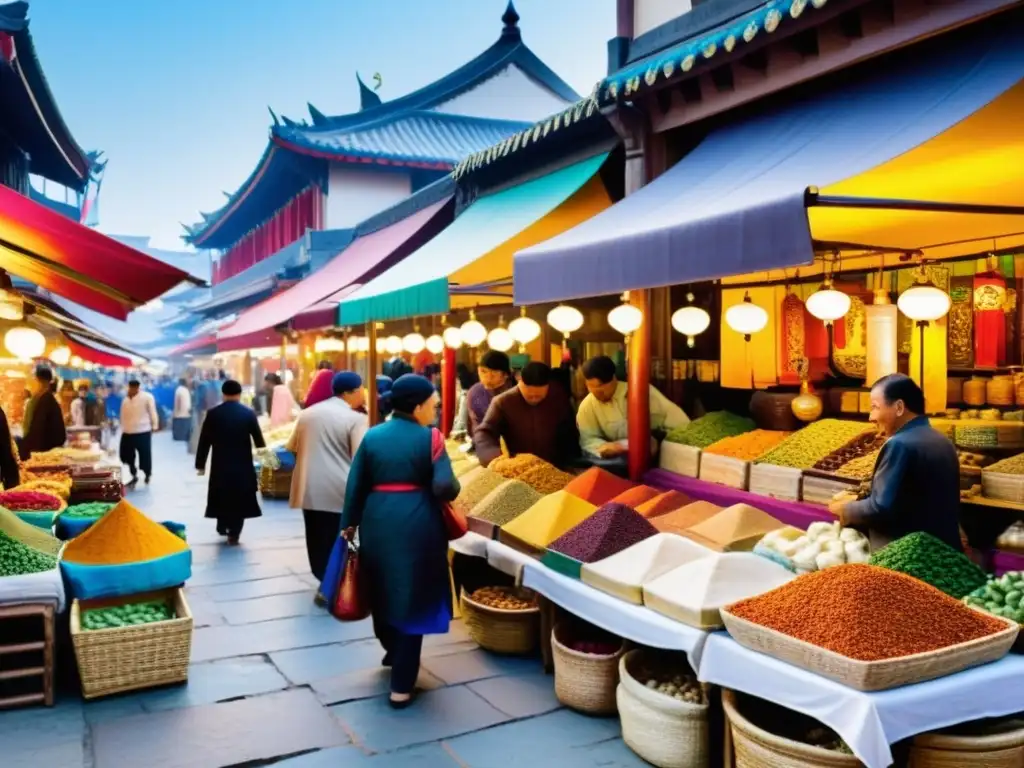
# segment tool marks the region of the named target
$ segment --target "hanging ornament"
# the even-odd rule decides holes
[[[26,326],[18,326],[7,331],[4,337],[4,345],[11,354],[22,360],[31,360],[42,356],[45,352],[46,340],[42,333],[36,329]]]
[[[487,343],[489,348],[501,352],[506,352],[514,346],[515,340],[510,332],[504,327],[503,318],[500,314],[499,319],[498,326],[492,330],[487,336]]]
[[[55,364],[59,366],[63,366],[69,363],[71,356],[71,351],[69,347],[65,346],[57,346],[49,355],[50,360]]]
[[[691,305],[695,296],[691,292],[686,295],[688,305],[676,311],[671,318],[671,325],[678,332],[686,336],[688,348],[693,348],[695,344],[695,336],[704,332],[710,326],[710,314],[702,308]]]
[[[541,333],[541,328],[538,322],[526,316],[526,308],[521,306],[520,315],[509,324],[508,329],[513,338],[519,345],[519,353],[525,353],[525,345],[533,341],[539,337]]]
[[[849,312],[851,305],[851,300],[848,295],[833,288],[831,278],[827,278],[824,282],[822,287],[807,298],[804,305],[811,315],[828,325],[843,317]]]
[[[768,321],[768,314],[765,309],[753,303],[747,291],[742,302],[727,309],[725,315],[726,324],[734,331],[743,335],[746,341],[750,341],[752,335],[764,329]]]
[[[442,334],[443,341],[448,348],[455,349],[459,348],[463,345],[460,329],[455,327],[447,327]]]
[[[432,354],[437,355],[442,353],[446,345],[442,335],[433,334],[425,340],[426,349]],[[456,329],[447,329],[451,331]]]
[[[460,337],[463,343],[471,347],[477,347],[484,342],[488,335],[485,327],[476,319],[474,310],[470,310],[470,319],[460,327]]]
[[[413,333],[408,334],[402,338],[402,349],[410,354],[414,355],[418,354],[424,350],[426,345],[425,339],[420,332],[419,325],[414,321],[414,329]]]
[[[549,311],[547,318],[547,323],[553,328],[563,334],[563,349],[564,349],[571,333],[580,329],[584,322],[583,314],[575,308],[568,305],[559,305]]]
[[[401,353],[403,347],[401,338],[396,335],[392,335],[384,338],[384,351],[388,354],[393,355],[397,355]]]
[[[630,336],[642,326],[643,320],[643,314],[640,309],[628,303],[629,299],[629,292],[625,292],[621,296],[623,303],[611,310],[608,315],[608,323],[615,330],[624,336],[628,340]]]

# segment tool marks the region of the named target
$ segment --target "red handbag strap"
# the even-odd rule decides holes
[[[437,461],[445,451],[445,440],[443,434],[436,428],[432,428],[432,446],[432,461]]]

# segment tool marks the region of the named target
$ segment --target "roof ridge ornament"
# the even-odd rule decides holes
[[[502,32],[503,37],[509,36],[520,37],[520,30],[518,26],[521,17],[516,10],[513,0],[509,0],[507,7],[501,19],[504,24],[504,28]]]
[[[382,98],[376,93],[376,89],[381,87],[382,79],[379,73],[374,73],[374,80],[377,85],[377,88],[371,90],[364,82],[357,71],[357,80],[360,92],[360,111],[364,111],[382,105]]]

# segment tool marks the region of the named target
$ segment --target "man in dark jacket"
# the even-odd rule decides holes
[[[874,550],[902,536],[917,532],[928,533],[958,550],[962,549],[959,527],[959,506],[960,502],[959,463],[955,448],[948,438],[933,428],[924,414],[925,408],[924,393],[913,380],[902,374],[891,374],[876,382],[870,393],[871,408],[870,419],[889,437],[878,457],[872,477],[870,495],[860,500],[837,498],[830,507],[844,525],[866,528]]]
[[[243,387],[235,380],[226,380],[222,387],[223,403],[209,410],[203,422],[198,444],[195,467],[200,476],[205,475],[207,460],[212,449],[213,456],[208,491],[208,502],[205,517],[217,519],[217,532],[227,537],[229,544],[237,546],[245,519],[259,517],[261,513],[257,498],[258,485],[252,457],[253,443],[259,448],[266,447],[255,412],[240,402]]]
[[[27,459],[31,454],[43,452],[63,446],[66,441],[66,433],[63,412],[52,390],[53,374],[47,366],[38,366],[35,371],[34,377],[29,384],[33,395],[26,405],[23,426],[24,437],[21,447],[21,459]]]

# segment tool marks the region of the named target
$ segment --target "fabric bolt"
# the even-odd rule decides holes
[[[486,466],[501,454],[502,439],[511,456],[525,453],[534,455],[557,467],[565,467],[578,452],[578,435],[570,403],[566,394],[556,384],[552,384],[546,397],[537,405],[529,405],[518,388],[503,393],[492,401],[485,418],[475,431],[474,444],[482,466]]]
[[[120,445],[120,460],[128,467],[133,480],[137,479],[139,469],[148,480],[152,473],[152,432],[146,432],[133,434],[129,433],[122,434]]]
[[[891,744],[910,736],[984,718],[1015,714],[1022,709],[1021,692],[1024,688],[1024,657],[1011,654],[998,661],[938,679],[879,692],[862,692],[762,654],[743,648],[722,631],[708,636],[698,670],[698,676],[701,681],[766,699],[819,720],[837,733],[868,768],[887,768],[892,762]]]
[[[331,552],[341,532],[341,515],[336,511],[326,511],[303,509],[303,515],[307,555],[311,571],[318,581],[323,582]]]
[[[620,380],[610,401],[602,402],[589,393],[580,404],[577,414],[577,424],[580,434],[581,447],[584,453],[595,456],[605,443],[621,441],[628,439],[628,411],[627,402],[628,384]],[[690,420],[679,406],[674,403],[652,385],[649,389],[650,426],[652,430],[669,430],[686,426]]]
[[[237,525],[240,520],[262,516],[257,498],[258,484],[252,458],[253,445],[259,449],[266,446],[255,412],[238,402],[228,401],[211,409],[205,415],[197,447],[195,466],[197,470],[205,470],[208,458],[212,455],[205,517],[217,519],[222,527]]]

